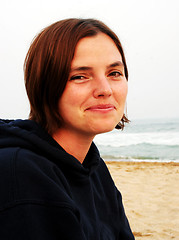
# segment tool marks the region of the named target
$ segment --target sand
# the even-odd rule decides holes
[[[124,207],[136,240],[162,240],[179,239],[179,163],[170,163],[128,162],[106,162],[116,185],[122,194],[123,198]]]

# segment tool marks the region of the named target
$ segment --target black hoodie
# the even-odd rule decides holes
[[[14,121],[2,120],[0,122],[0,239],[3,240],[64,240],[133,240],[134,238],[129,226],[123,207],[122,202],[121,195],[116,188],[107,168],[104,162],[100,157],[99,152],[93,142],[83,164],[63,150],[38,124],[33,121],[27,120],[18,120]]]

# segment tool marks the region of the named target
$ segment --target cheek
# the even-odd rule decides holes
[[[67,109],[71,111],[73,110],[76,111],[76,108],[81,106],[82,103],[84,98],[84,97],[82,93],[84,92],[77,90],[79,89],[73,88],[74,89],[69,88],[65,90],[63,94],[60,101],[59,102],[60,109],[63,109],[63,111],[67,111]]]
[[[121,83],[120,84],[118,87],[116,86],[114,91],[115,91],[116,100],[117,98],[119,102],[125,102],[126,100],[127,95],[128,91],[128,85],[127,81],[125,81]]]

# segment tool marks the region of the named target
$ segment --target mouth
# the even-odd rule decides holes
[[[99,112],[108,112],[112,111],[116,109],[114,105],[110,104],[99,104],[101,105],[97,105],[91,106],[85,110],[89,111],[93,111],[96,112],[94,111]]]

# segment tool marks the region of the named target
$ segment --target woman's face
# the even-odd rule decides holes
[[[127,93],[127,81],[124,72],[124,68],[121,55],[111,38],[105,34],[101,33],[93,37],[86,37],[80,40],[77,44],[73,60],[72,61],[70,75],[65,89],[59,101],[59,111],[64,121],[63,130],[68,129],[72,134],[72,130],[76,134],[80,134],[94,136],[97,134],[113,130],[122,117],[124,112],[125,104]]]

